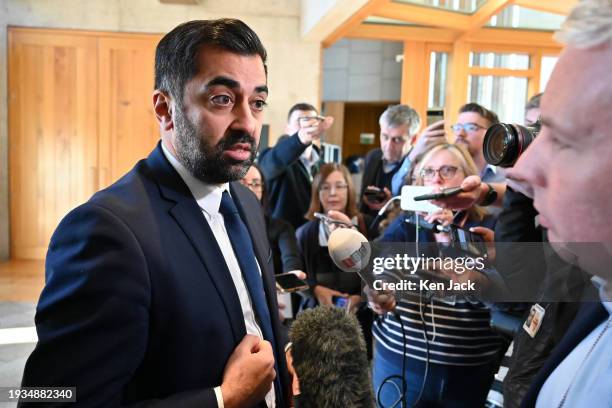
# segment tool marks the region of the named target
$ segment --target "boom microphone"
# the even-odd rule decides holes
[[[320,306],[300,313],[290,329],[289,338],[292,343],[291,352],[292,362],[299,384],[300,393],[294,401],[296,407],[305,408],[318,407],[341,408],[349,407],[358,408],[371,408],[375,406],[374,402],[365,342],[358,320],[353,314],[347,314],[345,310],[330,306]]]

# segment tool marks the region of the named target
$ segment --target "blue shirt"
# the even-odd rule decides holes
[[[545,382],[537,398],[536,408],[558,407],[565,393],[569,390],[563,407],[612,407],[612,326],[610,325],[612,317],[612,302],[606,301],[605,284],[597,278],[593,278],[594,283],[599,287],[600,296],[603,305],[610,315],[607,319],[599,325],[558,365]],[[593,347],[599,336],[601,337],[593,349]]]

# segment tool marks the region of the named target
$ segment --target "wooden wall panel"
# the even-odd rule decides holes
[[[9,157],[11,216],[11,253],[14,258],[44,258],[50,237],[59,220],[77,204],[86,200],[97,188],[97,89],[96,38],[57,34],[52,36],[32,30],[11,29],[9,33]]]
[[[379,120],[380,116],[386,109],[390,105],[400,103],[399,102],[381,102],[365,103],[349,102],[345,103],[344,122],[344,134],[342,148],[343,159],[353,155],[364,155],[371,150],[380,147],[380,131]],[[361,133],[372,133],[375,135],[374,140],[374,144],[369,145],[360,143],[360,137]]]
[[[20,28],[9,28],[9,153],[11,228],[11,257],[19,259],[43,259],[52,233],[68,211],[87,200],[94,192],[112,183],[131,168],[138,160],[147,156],[159,139],[159,133],[152,107],[154,52],[161,35],[124,34],[82,31]]]
[[[150,36],[150,38],[131,38],[127,35],[109,38],[99,38],[99,50],[100,118],[99,123],[100,157],[100,186],[106,187],[132,168],[137,160],[147,157],[159,139],[159,131],[152,107],[152,93],[154,85],[154,55],[159,36]]]

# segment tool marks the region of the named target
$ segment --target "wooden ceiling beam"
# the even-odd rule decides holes
[[[461,13],[442,10],[431,7],[390,2],[379,6],[372,15],[381,17],[399,20],[406,22],[423,25],[436,27],[447,28],[462,31],[467,31],[470,27],[470,16]]]
[[[487,23],[491,18],[493,16],[501,11],[505,7],[513,1],[510,0],[487,0],[478,10],[469,17],[470,21],[469,26],[467,30],[464,30],[468,33],[475,30],[479,29]]]
[[[447,29],[420,27],[415,27],[386,24],[378,24],[362,23],[351,29],[345,33],[344,38],[370,39],[379,40],[404,41],[408,40],[443,43],[452,43],[458,37],[459,32]]]
[[[561,48],[560,44],[553,39],[553,32],[548,31],[490,28],[482,28],[465,34],[461,39],[467,42],[493,44],[504,44],[520,46],[544,47],[555,48]]]
[[[340,39],[347,36],[345,34],[354,28],[359,25],[379,7],[391,1],[389,0],[370,0],[339,25],[328,35],[325,38],[322,42],[322,47],[327,48]]]

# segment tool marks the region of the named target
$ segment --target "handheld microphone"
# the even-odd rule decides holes
[[[362,234],[354,229],[342,228],[336,228],[330,235],[328,241],[328,248],[330,256],[336,266],[345,272],[358,272],[368,264],[371,254],[371,247],[366,237]]]

